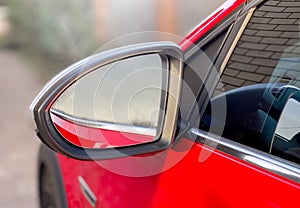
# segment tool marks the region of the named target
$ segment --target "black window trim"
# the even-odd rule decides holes
[[[219,73],[222,74],[236,46],[242,35],[256,8],[257,7],[253,7],[249,8],[247,6],[247,12],[241,12],[241,16],[237,19],[229,36],[227,41],[224,46],[223,49],[220,54],[219,58],[216,62],[216,68],[219,69]]]
[[[235,22],[239,15],[243,7],[244,6],[240,6],[229,15],[229,17],[227,17],[220,23],[215,26],[203,36],[198,40],[190,47],[185,51],[184,52],[185,60],[187,60],[187,61],[195,54],[196,54],[199,49],[200,48],[209,42],[225,30],[227,29],[228,31],[227,37],[229,35],[232,28],[232,24]]]
[[[188,62],[191,57],[195,54],[197,50],[221,33],[223,31],[227,29],[227,33],[219,52],[215,60],[213,60],[213,65],[209,71],[208,75],[204,79],[205,86],[202,86],[198,94],[194,105],[188,116],[189,121],[192,125],[196,124],[200,114],[201,116],[204,112],[208,103],[209,98],[207,95],[203,95],[203,90],[208,89],[214,89],[218,82],[218,75],[215,73],[218,73],[221,66],[226,55],[230,48],[233,43],[237,33],[241,30],[241,25],[247,23],[246,17],[249,12],[253,7],[251,2],[251,8],[248,3],[244,8],[240,7],[236,10],[235,10],[233,14],[220,25],[216,28],[213,28],[211,33],[206,37],[199,42],[197,44],[194,48],[189,50],[184,53],[185,59]],[[202,108],[200,109],[196,108],[197,103],[203,103]],[[261,2],[260,0],[255,3],[257,4]],[[214,90],[208,93],[211,95]]]
[[[218,54],[214,60],[212,60],[213,65],[212,65],[210,69],[208,69],[209,72],[206,77],[203,78],[204,83],[206,83],[204,87],[204,85],[199,87],[199,91],[194,102],[193,106],[190,111],[187,117],[187,119],[192,125],[196,122],[198,118],[192,115],[196,115],[195,112],[198,108],[196,107],[199,102],[199,100],[203,100],[203,103],[207,103],[204,100],[208,98],[206,96],[205,99],[202,99],[202,91],[206,89],[203,88],[207,88],[207,83],[211,83],[211,77],[213,76],[211,72],[215,67],[216,62],[219,60],[219,56],[224,49],[223,48],[231,34],[234,27],[235,22],[239,16],[242,11],[243,11],[244,5],[241,5],[236,9],[227,17],[219,24],[212,28],[205,36],[200,38],[195,45],[191,47],[184,52],[184,56],[187,63],[189,63],[191,59],[194,59],[199,50],[200,49],[223,32],[226,31],[226,34],[218,52],[216,53]]]

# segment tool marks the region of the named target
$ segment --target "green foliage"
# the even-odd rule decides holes
[[[91,0],[24,0],[9,0],[7,3],[9,7],[9,17],[11,24],[11,38],[17,43],[46,56],[51,59],[58,60],[64,60],[65,63],[72,62],[90,54],[95,50],[97,45],[95,36],[94,25],[94,20]]]

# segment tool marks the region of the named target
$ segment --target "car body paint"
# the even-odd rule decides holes
[[[231,0],[227,1],[216,10],[213,14],[208,17],[203,21],[188,34],[179,44],[182,50],[184,51],[186,50],[192,45],[200,38],[215,26],[219,23],[228,15],[241,6],[248,1],[246,0]]]
[[[102,167],[96,162],[83,162],[71,159],[58,155],[68,197],[69,207],[78,207],[86,206],[86,200],[81,195],[77,179],[78,175],[82,176],[87,182],[96,195],[98,200],[97,207],[109,207],[113,208],[122,207],[143,207],[147,208],[170,207],[274,207],[294,207],[297,202],[300,189],[298,184],[268,172],[223,153],[193,142],[187,139],[183,139],[167,152],[166,163],[184,152],[178,152],[176,146],[191,146],[191,149],[182,150],[187,154],[182,160],[171,168],[159,174],[145,177],[133,177],[123,176],[112,172]],[[110,160],[111,165],[121,165],[125,166],[132,162],[132,157]],[[199,157],[203,152],[212,153],[209,158],[203,162],[199,161]]]
[[[288,207],[295,207],[298,202],[298,198],[300,191],[300,187],[297,183],[284,178],[245,162],[234,157],[219,151],[210,149],[202,144],[193,142],[188,139],[182,139],[167,151],[165,162],[184,153],[185,155],[180,161],[170,168],[158,174],[142,177],[131,177],[118,174],[101,166],[101,164],[94,161],[79,161],[57,154],[60,165],[66,191],[69,207],[91,207],[81,192],[77,177],[81,176],[86,182],[97,197],[96,207],[108,207],[112,208],[121,207],[142,207],[146,208],[173,207]],[[225,3],[213,14],[192,31],[180,44],[182,50],[186,50],[202,36],[215,26],[229,14],[247,1],[243,0],[230,0]],[[110,160],[111,165],[123,165],[126,169],[126,164],[130,164],[133,157],[129,157]],[[211,155],[203,162],[199,158],[203,151]],[[187,150],[178,151],[176,147],[185,145],[190,146]]]

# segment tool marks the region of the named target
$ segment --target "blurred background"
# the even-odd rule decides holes
[[[36,167],[39,142],[34,133],[34,128],[29,108],[30,103],[46,82],[55,74],[74,62],[95,52],[122,45],[144,41],[165,40],[179,41],[183,37],[213,11],[222,4],[224,0],[207,1],[203,0],[78,0],[0,0],[0,65],[1,69],[0,82],[0,207],[20,207],[31,208],[38,207],[38,201],[36,179]]]

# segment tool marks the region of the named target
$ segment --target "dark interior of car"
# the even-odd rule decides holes
[[[268,84],[256,84],[242,87],[227,91],[218,95],[211,100],[204,114],[200,123],[200,128],[223,137],[240,143],[278,156],[283,157],[295,162],[300,162],[300,132],[290,140],[284,140],[279,138],[275,133],[276,127],[282,111],[288,99],[291,97],[299,98],[300,103],[299,89],[293,86],[282,84],[266,83]],[[220,118],[221,112],[215,112],[225,110],[225,118]],[[226,101],[226,107],[221,106],[225,99]]]

